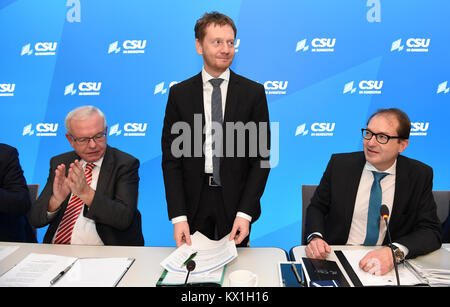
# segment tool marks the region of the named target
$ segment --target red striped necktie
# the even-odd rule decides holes
[[[72,194],[60,224],[59,225],[54,240],[54,244],[70,244],[71,240],[72,232],[77,219],[83,207],[84,203],[79,197],[74,194]],[[92,171],[95,166],[95,163],[88,163],[85,168],[86,181],[89,186],[92,181]]]

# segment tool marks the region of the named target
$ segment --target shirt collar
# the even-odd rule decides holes
[[[393,175],[397,174],[396,173],[396,168],[397,158],[392,165],[387,170],[383,171],[383,173],[387,173]],[[379,170],[375,168],[372,164],[367,161],[364,167],[364,168],[369,171],[373,171],[380,172]]]
[[[209,80],[214,79],[205,69],[203,65],[202,72],[202,80],[203,84],[209,83]],[[218,78],[224,79],[224,81],[228,82],[230,78],[230,70],[228,67]]]
[[[96,167],[101,168],[102,162],[103,164],[104,154],[100,159],[94,162],[92,162]],[[85,168],[87,164],[87,162],[82,159],[80,162],[82,162],[83,166],[83,168]]]

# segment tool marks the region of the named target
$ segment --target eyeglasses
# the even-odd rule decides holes
[[[404,137],[398,136],[391,136],[381,133],[374,133],[368,129],[361,128],[363,138],[367,140],[371,140],[374,135],[378,143],[383,144],[384,144],[388,143],[390,139],[405,139]]]
[[[91,137],[84,137],[76,138],[72,135],[70,135],[75,142],[81,145],[86,145],[92,140],[96,143],[100,143],[105,141],[106,134],[105,132],[101,132]]]

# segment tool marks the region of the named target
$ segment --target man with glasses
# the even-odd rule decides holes
[[[98,108],[91,106],[84,106],[71,111],[67,116],[65,122],[67,139],[74,150],[54,157],[50,160],[50,171],[46,186],[31,211],[31,222],[36,227],[42,227],[50,224],[44,238],[44,243],[66,244],[103,245],[144,245],[144,241],[141,227],[141,217],[137,207],[139,177],[138,173],[139,161],[130,155],[107,145],[107,129],[105,116]]]
[[[325,259],[331,250],[329,245],[355,245],[384,246],[368,253],[359,263],[362,270],[373,274],[384,275],[393,268],[393,256],[388,244],[385,223],[381,220],[380,208],[383,203],[390,210],[390,231],[393,243],[396,261],[401,262],[405,257],[410,258],[426,254],[441,247],[441,229],[432,192],[433,173],[432,168],[418,161],[399,155],[408,147],[411,124],[408,116],[400,109],[392,108],[379,110],[369,118],[366,128],[362,129],[363,143],[363,152],[333,154],[307,210],[305,235],[307,242],[306,253],[309,258]]]

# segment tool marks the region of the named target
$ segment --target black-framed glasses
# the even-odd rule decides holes
[[[100,143],[105,141],[106,135],[106,133],[105,132],[101,132],[91,137],[83,137],[77,138],[72,135],[70,135],[75,142],[81,145],[86,145],[92,140],[96,143]]]
[[[383,144],[384,144],[388,143],[390,139],[405,139],[404,137],[398,136],[390,136],[383,133],[375,133],[371,131],[368,129],[363,128],[361,129],[363,138],[367,140],[371,140],[374,135],[378,143]]]

